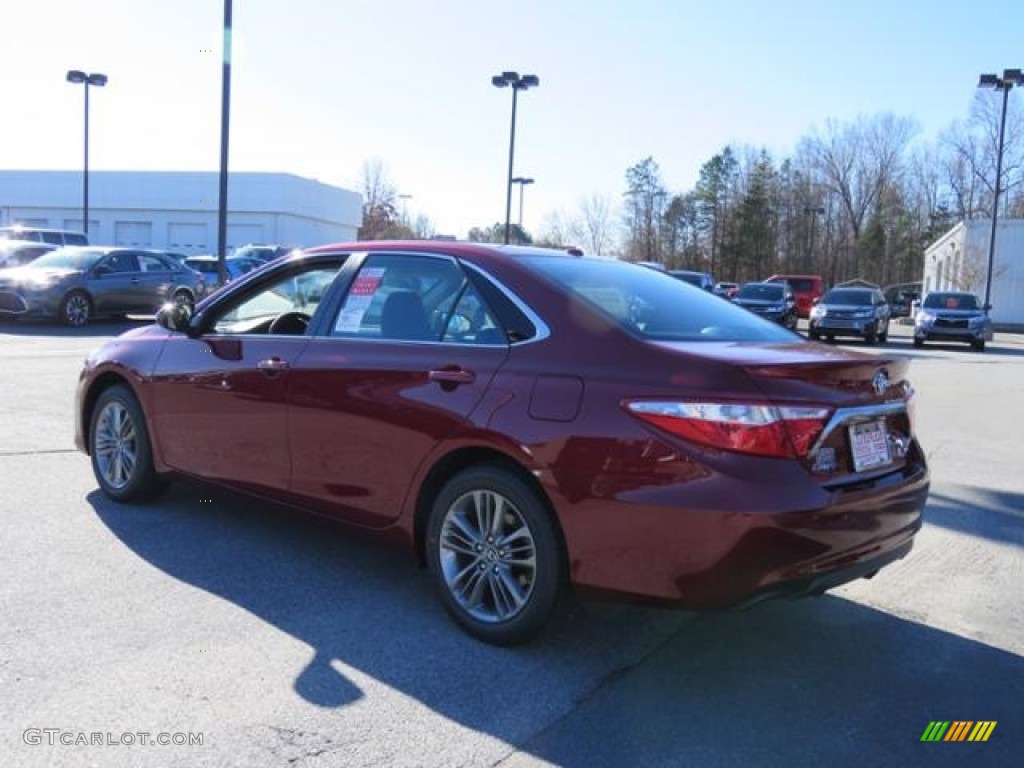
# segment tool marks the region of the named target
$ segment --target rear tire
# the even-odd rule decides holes
[[[984,340],[978,340],[980,341],[975,341],[971,343],[972,349],[977,352],[984,352],[986,344]]]
[[[481,465],[464,470],[448,481],[433,503],[428,524],[426,551],[428,569],[445,610],[469,634],[487,643],[500,646],[519,644],[532,640],[553,618],[568,596],[568,579],[559,530],[543,498],[518,475],[495,465]]]
[[[90,419],[89,448],[94,474],[101,489],[107,496],[118,502],[130,502],[146,500],[155,496],[166,486],[166,481],[155,471],[150,440],[143,413],[134,395],[126,385],[117,384],[103,391],[94,405]]]
[[[923,347],[924,345],[924,340],[920,338],[915,337],[913,341],[913,343],[914,347],[919,348]]]

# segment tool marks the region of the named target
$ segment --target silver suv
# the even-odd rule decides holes
[[[0,227],[0,239],[42,242],[57,246],[73,245],[78,246],[89,245],[88,238],[84,233],[70,230],[41,228],[37,227],[18,225]]]

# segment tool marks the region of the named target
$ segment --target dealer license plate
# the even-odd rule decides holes
[[[859,472],[890,464],[892,459],[888,436],[884,421],[879,420],[850,426],[849,430],[853,462],[855,471]]]

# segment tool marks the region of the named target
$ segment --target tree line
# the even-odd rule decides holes
[[[828,121],[824,129],[800,140],[793,155],[777,161],[767,151],[727,146],[702,165],[695,188],[679,194],[666,191],[657,162],[649,156],[627,170],[623,217],[626,234],[622,252],[626,259],[659,261],[669,267],[707,270],[721,280],[739,281],[761,279],[774,272],[821,274],[829,284],[857,277],[883,285],[920,280],[925,248],[960,220],[992,217],[1001,95],[978,92],[969,119],[953,124],[933,142],[918,141],[914,121],[888,114],[861,117],[848,122]],[[1024,217],[1024,127],[1019,105],[1013,102],[1007,116],[999,204],[1001,217]]]
[[[886,113],[864,116],[846,122],[833,120],[798,141],[792,156],[776,159],[765,148],[726,146],[703,164],[693,189],[678,192],[667,189],[658,162],[650,155],[626,170],[621,206],[595,194],[580,200],[576,209],[549,212],[537,236],[513,225],[512,242],[579,246],[592,255],[659,262],[668,267],[707,270],[720,280],[738,281],[761,279],[774,272],[820,274],[829,284],[856,277],[884,285],[920,280],[925,248],[960,220],[992,217],[997,149],[1002,94],[978,91],[967,119],[954,123],[933,140],[921,140],[914,120]],[[425,216],[409,222],[379,160],[364,167],[362,239],[432,237],[434,228]],[[1006,122],[1000,190],[1000,217],[1024,217],[1024,111],[1011,91]],[[503,223],[472,228],[465,236],[474,241],[501,242],[505,236]]]

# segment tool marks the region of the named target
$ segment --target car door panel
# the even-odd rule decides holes
[[[424,459],[439,442],[473,426],[467,420],[508,354],[508,346],[478,346],[437,343],[406,343],[322,337],[311,341],[291,371],[288,399],[291,407],[288,429],[293,460],[292,493],[317,511],[363,526],[380,527],[394,521],[400,513],[410,481]]]
[[[151,383],[155,417],[155,437],[164,460],[171,468],[205,478],[266,491],[283,492],[288,486],[292,467],[288,448],[286,395],[291,369],[310,339],[305,337],[223,336],[212,334],[198,339],[178,334],[169,338],[154,370]]]

